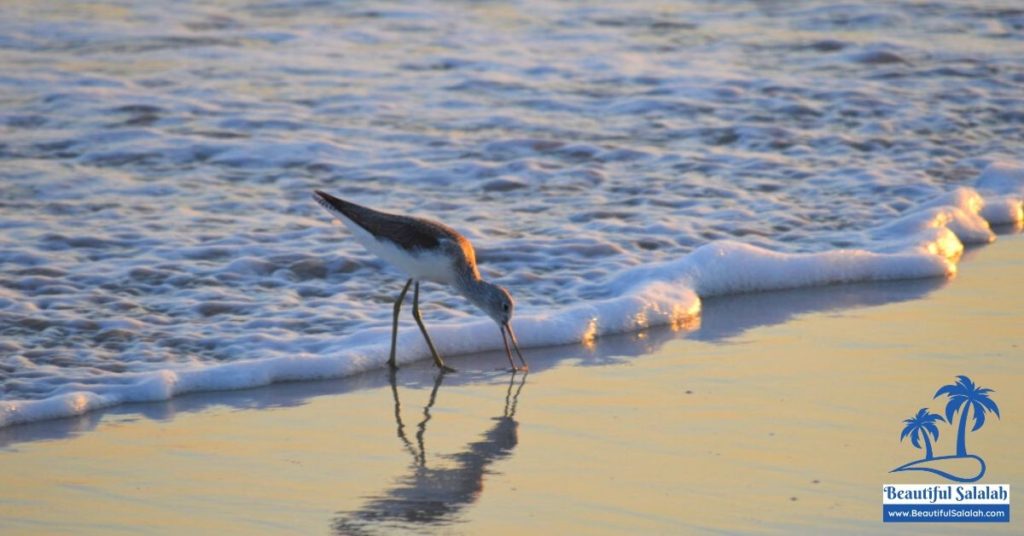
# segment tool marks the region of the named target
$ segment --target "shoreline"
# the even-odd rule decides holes
[[[803,284],[746,288],[734,293],[699,296],[693,291],[700,286],[656,278],[622,295],[590,304],[562,309],[548,319],[544,314],[518,321],[529,351],[593,345],[595,340],[634,336],[637,332],[664,329],[698,332],[700,338],[711,330],[697,328],[707,315],[708,301],[713,309],[765,293],[778,293],[786,305],[766,314],[762,322],[773,316],[781,321],[806,308],[831,300],[858,306],[916,298],[948,283],[960,264],[973,250],[993,243],[963,243],[955,257],[934,256],[952,267],[944,276],[914,276],[880,277],[868,275],[888,256],[856,250],[841,250],[812,254],[782,255],[737,243],[724,242],[709,244],[675,261],[636,268],[642,273],[652,271],[688,272],[687,263],[701,265],[701,257],[733,255],[733,265],[746,259],[751,266],[745,270],[805,274]],[[39,399],[0,400],[0,429],[55,419],[71,418],[124,405],[166,401],[197,393],[252,389],[292,382],[329,381],[366,374],[384,368],[366,362],[384,350],[380,344],[360,345],[338,354],[337,358],[304,355],[211,364],[199,369],[163,369],[125,374],[126,381],[107,387],[105,392],[77,391]],[[445,356],[470,358],[498,353],[499,346],[492,330],[482,330],[496,340],[482,343],[463,340],[452,343],[450,335],[461,330],[444,324],[433,331],[442,338],[438,346]],[[426,360],[425,346],[416,334],[408,331],[399,335],[399,362],[406,366]],[[1020,220],[995,227],[990,232],[993,242],[1000,233],[1010,237],[1020,229]],[[471,321],[466,327],[473,333],[490,321]],[[580,326],[566,330],[562,323],[571,318]],[[539,338],[557,343],[530,347]],[[419,357],[409,362],[409,348],[414,348]],[[483,343],[488,352],[474,351]],[[828,269],[818,274],[827,258]],[[851,270],[858,275],[842,274]]]
[[[783,324],[800,315],[875,306],[919,299],[957,282],[955,276],[855,282],[731,294],[702,298],[700,315],[686,323],[659,325],[635,331],[604,336],[584,342],[529,348],[530,353],[545,356],[562,356],[584,346],[595,356],[613,355],[634,357],[655,351],[663,344],[678,338],[715,342],[737,336],[756,327]],[[372,368],[352,374],[318,379],[283,380],[253,387],[191,391],[161,400],[118,403],[76,415],[16,423],[0,428],[0,449],[9,442],[8,437],[52,436],[59,429],[77,430],[94,428],[105,415],[139,414],[144,415],[159,415],[198,411],[213,406],[249,407],[247,401],[260,398],[262,392],[279,388],[282,393],[314,392],[318,396],[342,394],[354,390],[378,387],[383,384],[380,377],[388,372],[385,368]],[[455,363],[500,362],[504,355],[496,351],[454,354],[445,358]],[[491,370],[470,367],[458,367],[459,384],[483,381],[504,369]],[[435,370],[425,358],[403,364],[400,370],[415,369],[418,376],[428,375]],[[993,227],[997,235],[1008,240],[1024,240],[1016,224]],[[994,243],[967,245],[957,264],[977,255]],[[549,359],[540,363],[544,369],[556,365]],[[543,369],[532,364],[530,372],[536,373]],[[294,402],[303,403],[300,396]]]
[[[1008,295],[1024,287],[1024,236],[1018,234],[966,253],[971,261],[952,282],[919,286],[887,283],[761,293],[708,300],[702,325],[686,332],[659,329],[597,340],[596,345],[533,350],[528,356],[535,365],[517,395],[509,374],[487,370],[446,375],[439,386],[429,362],[400,369],[393,389],[385,370],[337,380],[287,383],[249,390],[193,394],[158,403],[125,405],[75,418],[0,429],[0,455],[9,468],[0,497],[0,529],[11,533],[33,532],[91,534],[124,532],[321,533],[382,532],[434,530],[502,533],[515,528],[613,533],[628,530],[713,532],[808,531],[857,534],[896,530],[924,533],[959,532],[962,525],[891,528],[880,523],[880,484],[932,482],[925,477],[887,472],[921,453],[898,439],[901,419],[929,401],[937,386],[965,372],[994,391],[1004,415],[971,436],[971,451],[983,454],[990,467],[986,481],[1024,485],[1024,469],[1013,447],[1024,434],[1013,422],[1024,410],[1024,395],[1014,388],[1024,379],[1019,302]],[[438,504],[421,518],[402,517],[428,497]],[[453,356],[453,366],[500,355]],[[936,444],[936,455],[948,453],[948,437]],[[985,529],[1012,531],[1013,523]]]

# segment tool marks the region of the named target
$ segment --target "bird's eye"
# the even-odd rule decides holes
[[[503,309],[506,313],[509,309],[509,304],[505,303],[503,305]]]

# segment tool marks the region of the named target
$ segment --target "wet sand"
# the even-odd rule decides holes
[[[594,347],[573,346],[528,351],[533,371],[524,379],[489,369],[504,363],[501,353],[451,358],[460,372],[437,381],[428,361],[399,371],[393,386],[385,370],[336,381],[296,383],[236,392],[188,395],[165,403],[129,405],[83,417],[0,429],[0,533],[91,534],[145,533],[289,534],[429,532],[450,533],[846,533],[1020,531],[1024,467],[1019,455],[1024,429],[1024,236],[1010,233],[991,245],[969,250],[956,279],[867,284],[748,295],[706,301],[701,325],[661,329],[598,341]],[[931,396],[961,373],[990,389],[1003,414],[968,436],[968,449],[989,462],[984,482],[1012,484],[1010,524],[882,524],[880,486],[885,483],[939,483],[938,476],[887,472],[922,455],[899,436],[903,421],[923,406],[941,414],[944,402]],[[944,427],[935,453],[953,453],[954,432]]]

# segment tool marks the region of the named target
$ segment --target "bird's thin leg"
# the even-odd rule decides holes
[[[447,366],[437,352],[423,322],[419,310],[418,302],[419,290],[419,282],[417,281],[414,286],[413,316],[417,323],[432,354],[436,366],[443,372],[454,372],[454,369]]]
[[[392,370],[397,369],[396,358],[396,352],[399,312],[405,296],[414,279],[410,278],[405,285],[394,304],[393,325],[390,355],[388,362],[388,364]]]

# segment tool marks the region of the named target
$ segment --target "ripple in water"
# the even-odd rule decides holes
[[[185,3],[175,7],[23,4],[0,16],[0,43],[5,65],[0,88],[0,425],[77,413],[126,401],[162,399],[187,391],[255,386],[273,381],[345,375],[383,363],[390,310],[401,277],[328,222],[308,194],[317,187],[370,206],[440,218],[474,240],[485,275],[512,289],[519,302],[519,333],[527,345],[575,342],[653,324],[682,324],[701,310],[698,296],[833,282],[952,274],[963,243],[992,240],[988,223],[1021,221],[1024,72],[1019,53],[1024,20],[1013,5],[833,3],[743,4],[693,1],[606,7],[560,2],[401,5],[368,12],[353,5]],[[428,316],[443,351],[453,353],[501,347],[495,330],[461,298],[428,286]],[[401,360],[427,356],[417,337],[403,338]]]

